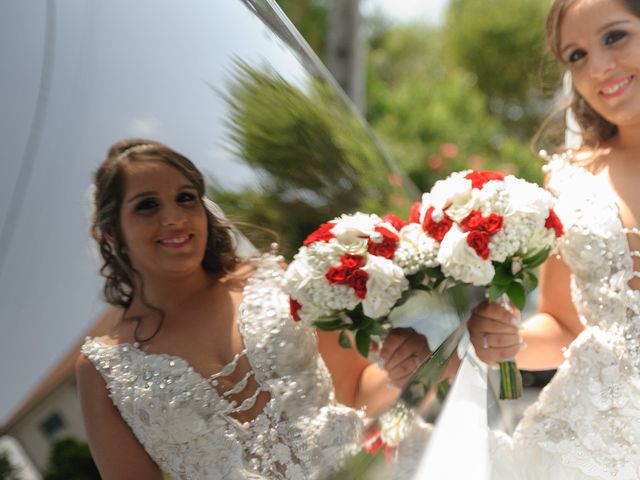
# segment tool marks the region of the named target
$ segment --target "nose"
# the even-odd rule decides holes
[[[592,77],[598,79],[603,78],[615,67],[615,59],[613,54],[608,49],[599,49],[591,52],[589,60],[589,70]]]
[[[174,204],[169,204],[163,209],[161,218],[162,226],[179,226],[183,225],[186,221],[186,216],[184,210],[178,206]]]

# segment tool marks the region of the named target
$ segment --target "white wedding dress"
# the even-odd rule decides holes
[[[605,179],[597,177],[571,162],[571,153],[551,157],[547,168],[551,175],[549,189],[557,198],[556,210],[565,227],[565,235],[561,238],[560,252],[563,259],[571,268],[571,289],[573,300],[585,329],[565,351],[565,360],[536,403],[528,408],[511,438],[494,431],[491,454],[494,466],[491,478],[502,480],[585,479],[630,480],[640,478],[640,292],[631,288],[628,282],[639,274],[634,272],[633,259],[640,254],[630,250],[627,235],[639,235],[638,229],[625,229],[620,221],[615,197]]]
[[[245,286],[239,327],[246,349],[218,374],[205,379],[182,358],[163,354],[148,354],[130,344],[106,345],[95,339],[88,338],[81,350],[104,377],[113,402],[142,445],[157,464],[175,479],[288,479],[305,480],[328,477],[355,448],[362,429],[363,413],[336,403],[330,375],[317,349],[317,339],[313,330],[293,322],[290,317],[288,298],[280,289],[282,274],[279,257],[266,255],[256,260],[257,269]],[[252,396],[240,405],[228,400],[227,396],[241,391],[247,386],[247,377],[221,395],[215,388],[218,378],[229,375],[242,355],[246,354],[259,387]],[[250,422],[240,423],[231,414],[250,409],[262,390],[271,396],[263,412]]]

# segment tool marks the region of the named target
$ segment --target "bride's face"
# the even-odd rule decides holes
[[[205,211],[194,185],[180,172],[171,166],[160,160],[145,160],[131,163],[125,167],[124,194],[120,215],[121,228],[127,252],[133,266],[145,277],[149,276],[172,277],[185,275],[201,267],[207,240],[207,221]]]
[[[563,60],[571,72],[575,88],[600,115],[610,122],[620,127],[631,125],[640,127],[640,88],[638,76],[640,72],[640,18],[635,15],[619,0],[577,0],[568,8],[560,29],[560,49]]]

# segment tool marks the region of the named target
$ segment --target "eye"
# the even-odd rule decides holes
[[[582,49],[577,49],[572,51],[569,55],[567,59],[567,63],[574,64],[586,56],[587,54],[586,50]]]
[[[177,202],[182,203],[188,203],[192,202],[196,200],[196,196],[194,193],[187,191],[183,192],[181,192],[177,195],[176,200]]]
[[[603,45],[612,45],[625,38],[629,34],[625,31],[621,30],[615,30],[606,32],[603,38]]]
[[[149,213],[155,209],[159,206],[159,202],[152,198],[146,198],[137,203],[135,207],[135,211],[143,213]]]

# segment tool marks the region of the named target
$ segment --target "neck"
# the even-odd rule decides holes
[[[632,151],[640,151],[640,127],[628,127],[624,128],[619,128],[618,132],[615,138],[613,139],[612,146],[621,150]]]
[[[215,276],[200,268],[194,272],[184,275],[162,277],[141,274],[143,281],[136,284],[136,294],[130,307],[130,311],[145,311],[150,308],[145,304],[158,308],[170,317],[172,312],[179,311],[195,297],[210,287],[217,281]]]

